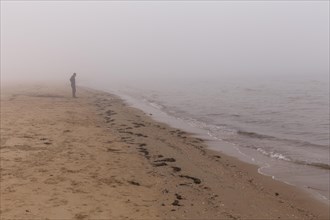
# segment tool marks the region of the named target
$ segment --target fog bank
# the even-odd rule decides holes
[[[80,83],[115,82],[125,82],[139,80],[161,80],[167,78],[203,77],[248,76],[327,76],[329,72],[329,2],[325,1],[251,1],[243,2],[213,1],[207,2],[197,1],[169,2],[129,1],[122,2],[108,1],[62,1],[56,2],[26,1],[1,1],[1,81],[58,81],[67,81],[73,72],[77,72]]]

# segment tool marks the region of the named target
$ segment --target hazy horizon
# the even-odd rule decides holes
[[[325,1],[286,1],[274,2],[270,1],[244,2],[212,1],[208,2],[188,1],[179,2],[167,1],[86,2],[46,1],[19,2],[1,1],[1,79],[3,83],[11,81],[33,81],[38,80],[67,81],[73,72],[77,72],[80,82],[102,82],[106,80],[120,82],[141,79],[154,79],[192,77],[217,77],[236,76],[240,77],[257,76],[329,76],[329,2]]]

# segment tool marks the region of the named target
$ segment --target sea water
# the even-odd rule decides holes
[[[238,155],[244,155],[244,159],[260,165],[259,172],[273,177],[293,185],[298,185],[314,191],[323,199],[329,202],[329,173],[330,169],[329,150],[329,82],[328,77],[303,77],[296,76],[292,77],[186,77],[157,80],[143,80],[132,83],[112,85],[108,90],[142,103],[160,111],[192,127],[198,128],[212,139],[228,143],[227,148],[231,146]],[[211,145],[213,149],[226,152],[222,145],[213,141]]]

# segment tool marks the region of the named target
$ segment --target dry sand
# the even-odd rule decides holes
[[[241,162],[235,159],[207,149],[203,141],[189,134],[153,120],[141,111],[128,106],[117,97],[106,93],[80,88],[77,100],[70,97],[70,88],[35,86],[26,86],[18,88],[11,87],[1,88],[1,219],[329,219],[328,205],[320,203],[298,189],[273,180],[256,172],[256,167]]]

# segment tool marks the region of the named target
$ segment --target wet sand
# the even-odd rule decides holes
[[[71,99],[70,87],[47,86],[23,86],[19,88],[2,86],[1,93],[1,219],[163,219],[329,219],[329,206],[313,199],[305,192],[257,173],[257,167],[239,161],[234,158],[207,149],[204,142],[190,134],[155,121],[140,110],[127,106],[123,101],[114,95],[89,89],[78,89],[78,99]]]

